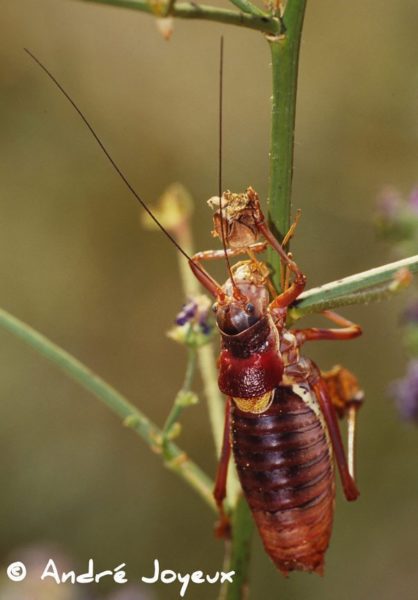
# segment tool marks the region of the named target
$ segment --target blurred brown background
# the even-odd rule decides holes
[[[26,45],[44,61],[83,108],[143,197],[153,202],[171,181],[182,181],[196,199],[195,238],[199,250],[212,247],[210,214],[204,201],[217,192],[217,65],[220,32],[226,35],[224,187],[239,191],[252,184],[264,199],[267,193],[270,79],[268,47],[260,34],[203,22],[176,21],[172,41],[164,42],[151,18],[136,12],[63,0],[2,0],[0,21],[1,225],[0,249],[1,305],[79,357],[161,424],[182,381],[186,356],[164,335],[182,302],[175,251],[161,235],[146,232],[139,226],[139,210],[73,110],[22,50]],[[0,330],[0,559],[4,565],[24,547],[52,542],[82,568],[91,556],[101,570],[126,561],[131,578],[149,573],[154,557],[166,568],[214,572],[222,567],[222,546],[212,536],[213,516],[191,490],[163,468],[159,459],[95,399],[10,335]],[[407,193],[417,181],[417,38],[418,6],[415,0],[396,3],[316,0],[308,5],[301,55],[296,141],[294,205],[304,213],[293,249],[312,286],[393,260],[389,247],[376,240],[372,220],[375,197],[381,187],[390,182]],[[389,381],[403,374],[405,359],[400,342],[398,317],[405,298],[344,311],[364,326],[364,336],[358,341],[311,346],[311,356],[325,368],[341,361],[358,374],[368,397],[361,416],[358,462],[361,499],[349,506],[339,493],[333,537],[323,578],[298,573],[284,580],[265,556],[258,538],[254,541],[251,577],[253,598],[328,600],[415,598],[418,585],[418,429],[401,423],[386,392]],[[210,474],[216,467],[204,401],[186,413],[181,443]],[[189,587],[188,598],[216,598],[214,586]],[[153,598],[178,598],[178,585],[153,587]],[[113,592],[104,585],[83,592],[89,598]]]

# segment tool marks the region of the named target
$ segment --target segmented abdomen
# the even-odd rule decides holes
[[[278,568],[285,574],[293,570],[315,571],[322,574],[325,552],[329,543],[332,527],[335,488],[332,457],[327,437],[321,421],[309,405],[289,387],[278,387],[275,392],[273,403],[267,411],[261,414],[254,414],[240,411],[235,405],[232,409],[231,435],[233,451],[241,484],[259,530],[265,549]]]

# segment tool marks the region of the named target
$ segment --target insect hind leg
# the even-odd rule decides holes
[[[328,387],[324,379],[320,376],[320,372],[315,367],[308,381],[314,392],[326,423],[335,458],[339,472],[345,496],[348,501],[356,500],[359,494],[354,478],[350,472],[345,452],[337,419],[336,410],[330,396]]]
[[[331,370],[324,372],[321,371],[321,375],[326,384],[331,401],[339,418],[347,418],[347,444],[348,466],[349,472],[352,478],[355,479],[355,453],[357,414],[364,401],[364,392],[359,386],[357,378],[347,369],[339,365],[335,365]]]

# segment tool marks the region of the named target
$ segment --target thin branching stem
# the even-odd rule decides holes
[[[166,419],[162,432],[162,446],[164,457],[166,456],[166,451],[167,445],[175,432],[176,427],[180,427],[179,420],[185,408],[198,402],[198,398],[192,391],[192,385],[194,377],[196,364],[196,348],[192,347],[188,347],[188,357],[185,375],[183,384],[176,397],[172,407]]]
[[[249,2],[245,0],[236,0],[234,4],[241,7],[239,11],[221,8],[200,4],[193,2],[177,2],[172,6],[170,16],[185,19],[192,19],[203,20],[239,26],[255,30],[264,33],[274,35],[278,33],[280,26],[278,19],[265,14]],[[153,8],[153,3],[146,0],[80,0],[84,2],[97,3],[122,8],[126,8],[147,13],[151,15],[158,16]],[[244,11],[244,5],[247,11],[252,6],[251,12]]]
[[[233,4],[243,12],[253,15],[261,16],[269,18],[269,15],[264,11],[259,8],[248,0],[230,0],[232,4]]]
[[[68,375],[103,402],[113,412],[121,418],[124,424],[134,430],[147,444],[154,451],[161,454],[161,447],[162,431],[119,392],[95,373],[74,357],[27,324],[13,316],[4,310],[0,308],[0,326],[19,338],[64,371]],[[187,482],[200,496],[210,508],[216,511],[216,506],[212,496],[213,483],[207,475],[174,443],[168,442],[166,448],[166,466]]]

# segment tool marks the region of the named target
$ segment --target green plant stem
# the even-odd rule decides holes
[[[192,393],[191,388],[195,372],[196,360],[196,348],[188,348],[188,358],[184,380],[182,387],[178,393],[168,416],[163,427],[162,434],[162,445],[164,456],[166,452],[167,443],[169,442],[172,431],[179,419],[182,413],[187,406],[197,403],[197,397]]]
[[[279,30],[279,19],[262,14],[242,12],[205,5],[197,4],[193,2],[176,2],[171,9],[171,16],[183,19],[198,19],[240,26],[259,31],[267,34],[276,35]],[[81,0],[79,1],[109,5],[121,8],[126,8],[143,12],[156,16],[152,3],[147,0]],[[241,5],[245,4],[248,10],[249,3],[241,1]],[[234,3],[238,5],[238,1]]]
[[[161,454],[161,441],[162,431],[154,424],[138,409],[133,405],[121,394],[77,359],[28,325],[0,308],[0,326],[25,342],[57,366],[100,400],[117,415],[121,418],[124,424],[134,430],[147,444],[154,451]],[[211,509],[217,511],[212,493],[213,483],[207,475],[174,443],[167,442],[167,459],[165,465],[188,483],[195,490]]]
[[[218,376],[215,357],[214,345],[210,343],[198,349],[197,353],[200,373],[202,378],[204,394],[207,400],[209,419],[213,436],[217,456],[219,456],[221,451],[224,416],[224,400],[219,390],[217,382]]]
[[[396,286],[396,276],[403,269],[407,269],[411,274],[418,273],[418,254],[409,258],[385,265],[326,284],[303,293],[289,312],[290,321],[294,321],[306,315],[341,306],[356,304],[363,304],[377,300],[384,299],[400,288]]]
[[[264,17],[269,18],[269,15],[248,0],[230,0],[232,4],[233,4],[239,9],[243,12],[250,14]]]
[[[287,6],[283,19],[283,30],[280,35],[268,37],[271,52],[272,80],[272,99],[271,122],[270,155],[269,204],[269,219],[271,227],[279,239],[283,239],[290,226],[292,181],[294,150],[294,139],[297,85],[299,54],[303,23],[306,5],[306,0],[292,0]],[[277,254],[269,249],[268,258],[275,271],[273,279],[276,286],[280,288],[279,271],[280,264]]]
[[[222,589],[218,600],[239,600],[248,597],[248,572],[250,564],[250,547],[254,524],[252,516],[245,497],[241,495],[238,500],[233,514],[232,527],[234,534],[224,565],[224,571],[235,571],[235,575],[232,584],[225,585]]]

